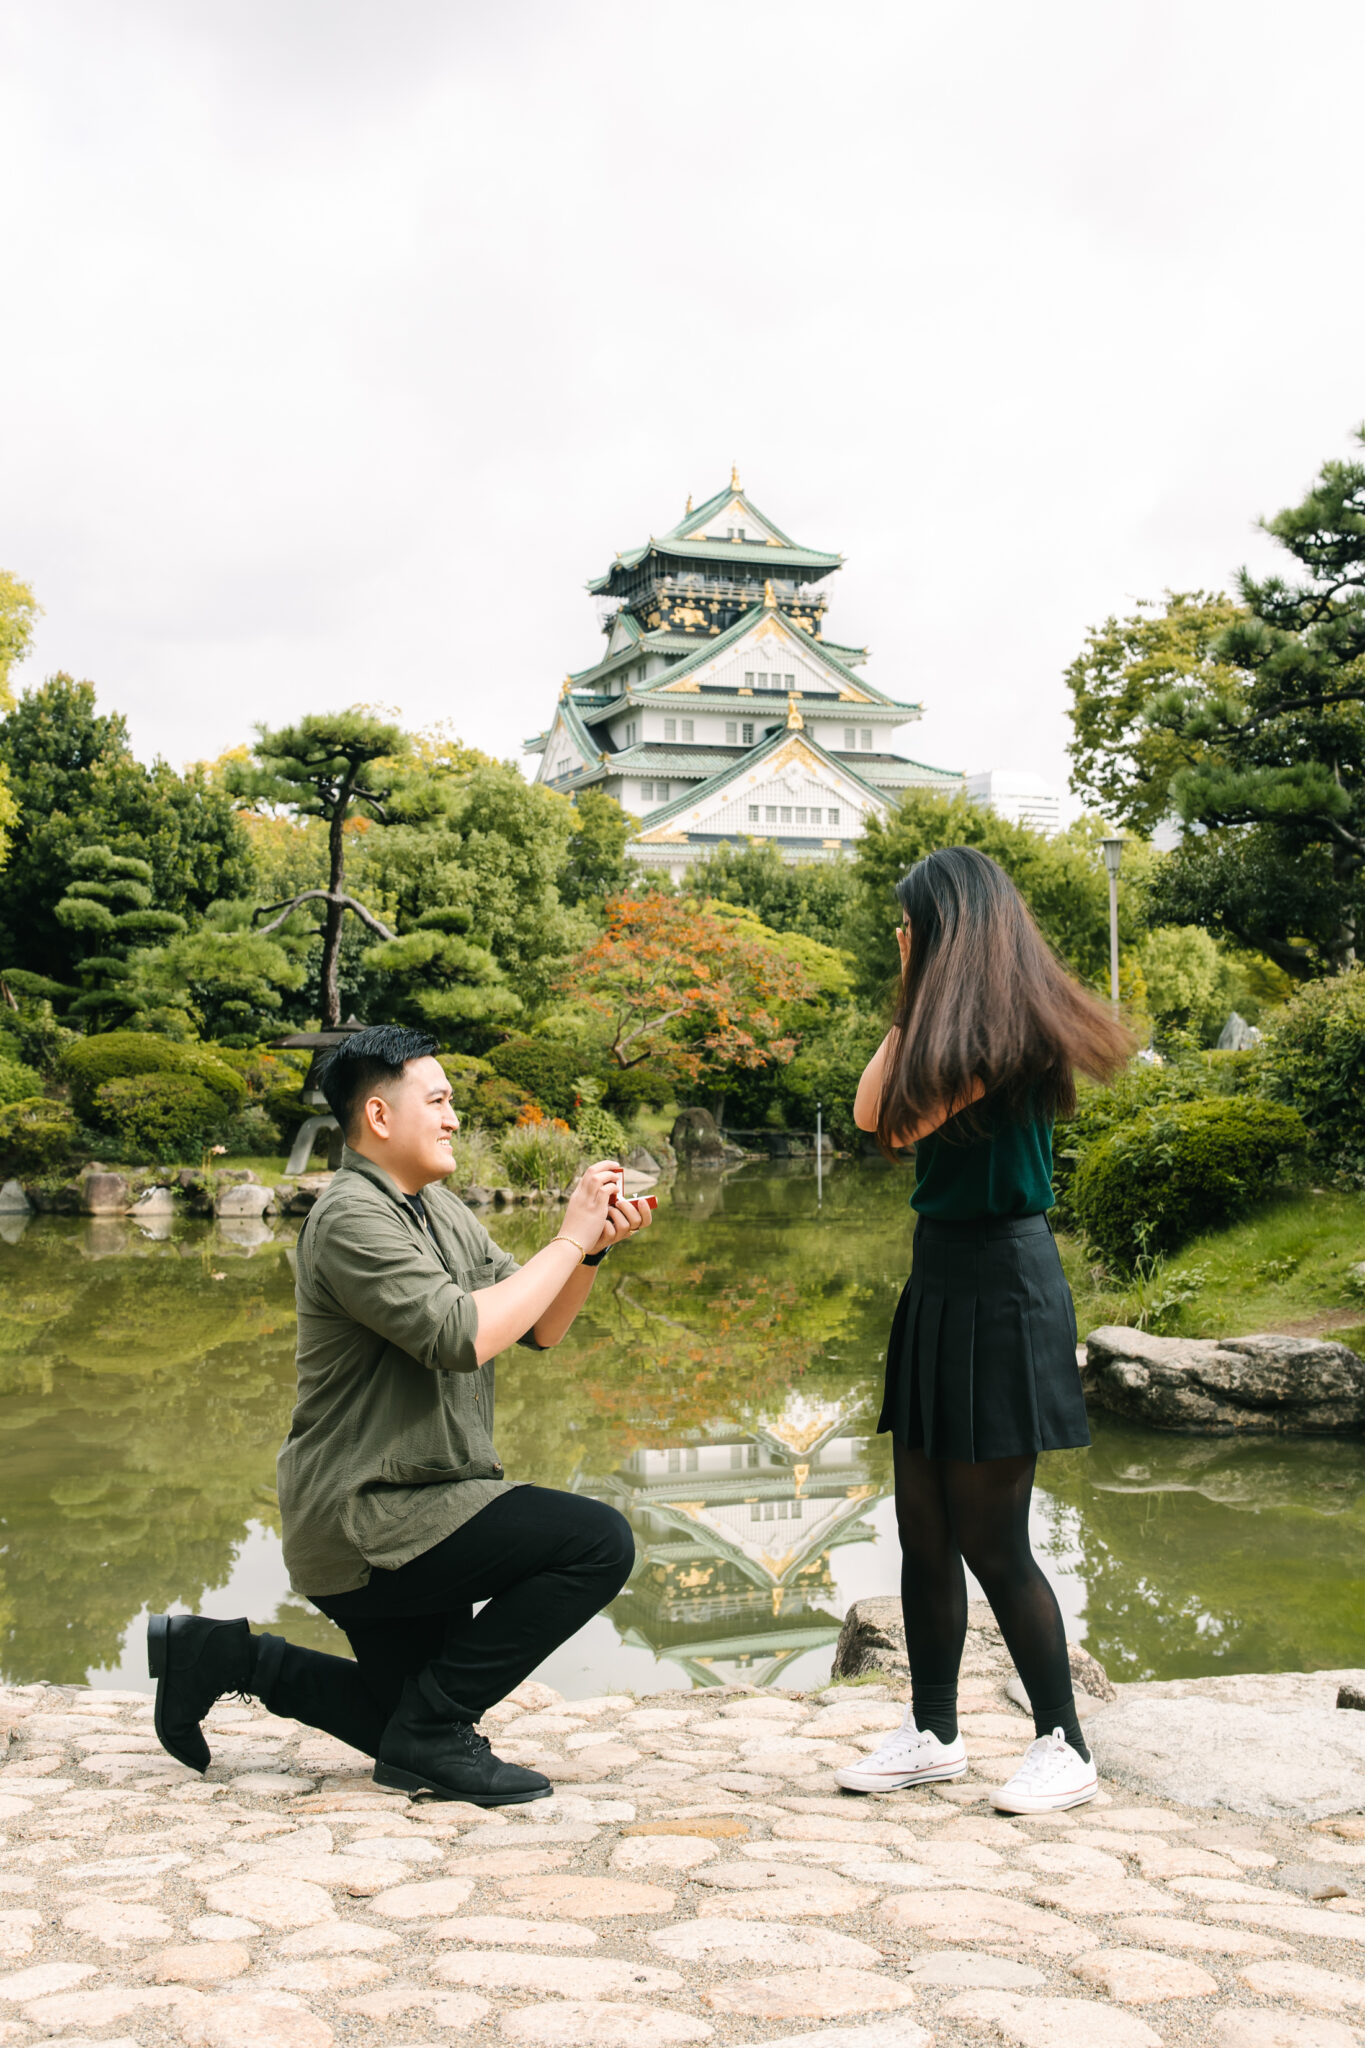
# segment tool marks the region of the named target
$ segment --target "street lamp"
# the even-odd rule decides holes
[[[1102,847],[1109,885],[1110,945],[1110,986],[1111,1000],[1117,1016],[1119,1006],[1119,972],[1117,883],[1125,838],[1121,833],[1103,838]]]

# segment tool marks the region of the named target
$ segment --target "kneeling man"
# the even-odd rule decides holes
[[[157,1682],[155,1729],[172,1756],[202,1772],[211,1758],[199,1724],[218,1696],[243,1692],[374,1757],[377,1783],[491,1806],[546,1797],[553,1788],[544,1776],[498,1759],[475,1727],[482,1715],[619,1592],[634,1562],[632,1531],[619,1512],[589,1498],[508,1481],[493,1444],[494,1357],[514,1341],[538,1350],[558,1344],[570,1328],[607,1250],[651,1221],[647,1205],[611,1201],[615,1162],[589,1167],[568,1204],[559,1233],[521,1267],[443,1184],[452,1169],[452,1091],[427,1034],[381,1025],[353,1034],[330,1054],[321,1087],[347,1139],[342,1166],[304,1223],[297,1246],[298,1400],[278,1464],[284,1554],[293,1586],[346,1632],[355,1662],[251,1633],[247,1621],[155,1614],[149,1624],[149,1667]]]

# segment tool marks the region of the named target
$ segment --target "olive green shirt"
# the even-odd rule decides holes
[[[383,1168],[347,1148],[338,1171],[303,1224],[296,1255],[298,1399],[277,1466],[285,1561],[293,1588],[305,1595],[342,1593],[367,1584],[372,1568],[395,1569],[440,1542],[510,1487],[493,1444],[494,1366],[475,1358],[476,1293],[519,1270],[460,1200],[437,1183],[422,1192],[429,1231]]]

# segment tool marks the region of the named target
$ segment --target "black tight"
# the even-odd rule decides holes
[[[1028,1522],[1036,1459],[1032,1455],[972,1462],[938,1459],[893,1442],[896,1510],[902,1551],[902,1597],[916,1726],[950,1742],[957,1734],[957,1682],[967,1623],[966,1563],[984,1590],[1033,1708],[1037,1735],[1059,1728],[1082,1757],[1089,1757],[1077,1720],[1064,1628],[1056,1599],[1030,1548]]]

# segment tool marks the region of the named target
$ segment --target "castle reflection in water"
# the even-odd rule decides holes
[[[842,1623],[830,1560],[836,1547],[876,1538],[865,1517],[883,1495],[870,1473],[870,1420],[863,1400],[813,1401],[791,1392],[781,1409],[742,1426],[718,1424],[708,1431],[690,1431],[678,1445],[634,1450],[613,1473],[591,1480],[590,1491],[619,1508],[631,1521],[640,1555],[630,1583],[608,1611],[626,1642],[677,1663],[695,1685],[775,1683],[789,1663],[809,1651],[833,1645]]]

